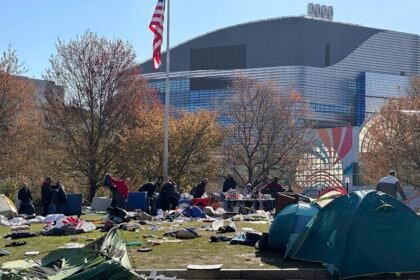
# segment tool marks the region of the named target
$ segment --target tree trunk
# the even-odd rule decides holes
[[[92,179],[89,180],[89,201],[92,202],[92,201],[95,196],[95,195],[97,188],[97,181],[98,180],[90,178]]]
[[[248,182],[244,182],[245,184],[250,183],[252,184],[253,182],[253,171],[254,171],[252,167],[250,166],[248,166]]]

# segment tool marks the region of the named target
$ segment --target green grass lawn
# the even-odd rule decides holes
[[[132,259],[133,267],[137,269],[170,269],[185,268],[189,264],[223,264],[223,268],[256,268],[260,269],[296,267],[320,267],[315,265],[299,262],[284,262],[281,254],[269,253],[262,254],[253,247],[238,245],[231,245],[227,242],[215,243],[209,243],[208,240],[211,235],[215,235],[215,232],[198,230],[201,237],[183,241],[179,243],[164,243],[161,245],[154,245],[147,244],[147,238],[143,238],[144,235],[155,235],[162,238],[165,232],[171,230],[171,225],[178,225],[181,227],[193,227],[197,229],[201,228],[206,223],[198,222],[190,222],[182,224],[166,222],[158,223],[163,229],[156,231],[152,231],[148,225],[143,225],[141,230],[137,232],[122,231],[125,239],[128,241],[140,241],[154,250],[150,252],[137,252],[137,247],[128,247],[129,253]],[[0,237],[0,248],[11,252],[11,255],[0,257],[0,263],[12,260],[23,259],[25,251],[38,251],[42,254],[31,258],[40,258],[50,251],[69,242],[88,243],[87,238],[97,238],[105,233],[96,230],[92,232],[77,235],[78,241],[72,241],[70,236],[62,236],[58,237],[48,236],[44,236],[22,239],[28,244],[20,247],[11,247],[5,248],[5,244],[12,242],[11,240],[6,240]],[[237,222],[235,227],[239,230],[242,228],[252,228],[261,232],[267,232],[269,224],[257,224],[242,222]],[[99,223],[102,217],[95,215],[85,215],[81,217],[86,220],[93,220]],[[4,226],[0,226],[0,236],[5,236],[9,231],[9,227]],[[40,232],[42,224],[31,225],[31,232]],[[229,233],[224,236],[232,236],[236,233]]]

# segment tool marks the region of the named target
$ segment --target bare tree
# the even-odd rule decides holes
[[[136,63],[136,56],[131,45],[118,39],[110,40],[100,37],[95,33],[87,31],[84,35],[68,42],[59,40],[56,46],[57,53],[50,58],[50,67],[43,78],[54,83],[47,87],[45,113],[48,129],[54,133],[57,144],[61,144],[61,148],[65,151],[67,156],[62,159],[66,161],[67,171],[77,177],[81,175],[86,176],[91,200],[93,198],[103,175],[111,165],[117,149],[119,132],[132,121],[135,111],[142,107],[147,101],[148,90],[145,81],[139,78]],[[64,92],[64,98],[60,97]]]
[[[259,82],[246,78],[239,78],[233,81],[232,89],[233,94],[227,103],[224,113],[230,123],[226,128],[225,154],[227,162],[235,174],[245,183],[251,182],[261,176],[267,176],[275,170],[275,174],[293,172],[310,144],[310,140],[305,137],[307,129],[302,124],[302,119],[306,113],[306,109],[299,94],[295,93],[288,94],[282,91],[274,84],[270,82]],[[289,177],[291,174],[283,174]]]
[[[408,96],[392,100],[381,108],[380,112],[366,125],[366,131],[362,147],[361,162],[361,167],[363,175],[363,179],[368,183],[375,184],[379,178],[381,174],[385,174],[391,169],[397,170],[399,179],[403,182],[420,188],[420,94],[420,85],[418,78],[412,78],[409,89]]]

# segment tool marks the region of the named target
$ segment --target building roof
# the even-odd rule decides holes
[[[236,69],[300,65],[303,66],[324,67],[335,64],[343,59],[372,36],[384,30],[301,16],[299,17],[290,17],[276,18],[239,24],[216,30],[194,38],[171,48],[171,72],[197,70],[222,69]],[[143,73],[152,73],[156,71],[152,68],[151,59],[139,65]],[[163,54],[163,63],[159,71],[165,71],[165,54]]]

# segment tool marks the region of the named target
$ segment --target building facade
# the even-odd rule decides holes
[[[314,152],[308,155],[308,159],[314,162],[312,169],[297,175],[297,182],[304,187],[318,187],[342,184],[345,176],[350,178],[350,184],[357,184],[359,140],[359,133],[365,122],[390,98],[404,95],[411,76],[420,74],[420,37],[417,35],[371,28],[302,16],[271,19],[232,26],[211,32],[190,40],[171,49],[170,80],[170,104],[176,108],[191,111],[202,109],[213,110],[223,110],[223,101],[230,95],[229,86],[232,79],[238,76],[245,76],[259,80],[268,80],[277,82],[283,90],[296,91],[302,94],[310,109],[310,114],[306,120],[317,129],[319,143]],[[141,71],[151,87],[156,88],[163,101],[165,92],[165,62],[157,73],[153,70],[151,59],[140,65]],[[165,53],[161,61],[165,61]]]

